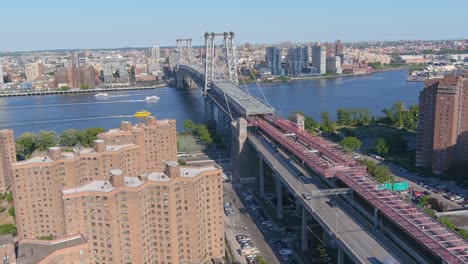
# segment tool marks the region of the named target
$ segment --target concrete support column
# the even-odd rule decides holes
[[[264,198],[263,197],[265,196],[264,183],[264,164],[263,157],[261,156],[259,156],[259,179],[260,197]]]
[[[295,201],[296,213],[297,216],[301,216],[301,207],[304,207],[302,206],[301,206],[300,202],[297,198]]]
[[[308,235],[307,222],[308,214],[304,206],[302,206],[302,219],[301,238],[301,247],[302,251],[307,251],[308,249]]]
[[[344,253],[341,247],[338,247],[338,264],[344,264]]]
[[[176,84],[178,88],[183,88],[183,76],[182,74],[178,72],[176,76]]]
[[[377,228],[378,228],[378,208],[375,207],[374,210],[374,218],[373,223],[374,221],[374,227]]]
[[[276,179],[276,183],[277,199],[277,217],[280,221],[281,220],[283,219],[283,215],[282,196],[282,187],[280,177],[279,175],[275,175]]]

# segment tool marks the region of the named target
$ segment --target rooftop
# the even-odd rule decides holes
[[[80,236],[76,236],[72,237],[58,240],[47,241],[41,240],[34,241],[20,242],[18,248],[17,264],[34,264],[38,263],[45,258],[54,252],[62,249],[79,245],[86,243],[86,241]]]
[[[14,242],[13,238],[11,234],[6,234],[8,235],[0,235],[0,246],[6,245],[9,244],[13,244]]]
[[[116,190],[109,181],[99,180],[94,180],[77,188],[65,189],[61,190],[64,195],[76,193],[87,192],[105,192],[107,193]],[[217,170],[218,168],[211,166],[204,167],[180,167],[181,177],[188,178],[192,178],[204,172]],[[168,182],[173,180],[162,172],[154,172],[143,176],[148,176],[148,181],[163,182]],[[137,187],[145,183],[137,177],[125,177],[125,187]],[[119,169],[110,171],[115,175],[119,175],[122,171]]]
[[[207,166],[205,167],[181,167],[180,169],[180,173],[181,177],[190,178],[194,177],[203,172],[209,171],[213,171],[219,169],[213,166]]]

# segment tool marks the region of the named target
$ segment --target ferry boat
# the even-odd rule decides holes
[[[108,97],[108,94],[106,93],[99,93],[95,95],[95,97],[104,98],[104,97]]]
[[[158,96],[152,95],[154,96],[146,96],[145,101],[150,102],[158,101],[160,98]]]
[[[151,112],[144,110],[142,110],[137,112],[133,115],[136,117],[146,117],[151,115]]]

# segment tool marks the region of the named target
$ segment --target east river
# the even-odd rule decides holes
[[[143,90],[119,92],[108,92],[109,98],[96,100],[93,93],[80,94],[35,96],[0,98],[0,129],[7,128],[14,129],[16,138],[22,133],[28,131],[36,133],[41,130],[53,130],[59,133],[67,128],[80,129],[99,126],[108,129],[117,127],[122,120],[137,121],[132,115],[137,111],[144,109],[149,111],[158,119],[173,118],[177,120],[177,130],[182,130],[183,120],[190,119],[196,122],[203,122],[204,118],[203,98],[199,89],[194,89],[190,91],[174,88],[164,87],[151,90]],[[418,96],[423,87],[422,83],[406,83],[407,70],[397,70],[377,73],[365,76],[304,80],[287,82],[265,83],[260,84],[261,90],[255,83],[247,84],[246,90],[262,99],[266,99],[276,110],[279,115],[286,117],[293,111],[302,111],[318,120],[321,112],[328,111],[333,119],[336,115],[336,108],[367,108],[376,116],[382,115],[381,110],[390,107],[397,101],[401,100],[407,105],[418,103]],[[156,95],[161,98],[156,102],[145,102],[145,96]]]

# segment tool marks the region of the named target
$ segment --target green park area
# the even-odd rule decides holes
[[[177,140],[178,152],[186,152],[188,153],[199,152],[205,149],[205,145],[202,143],[200,143],[199,139],[194,136],[193,134],[187,133],[178,133],[177,136]]]

